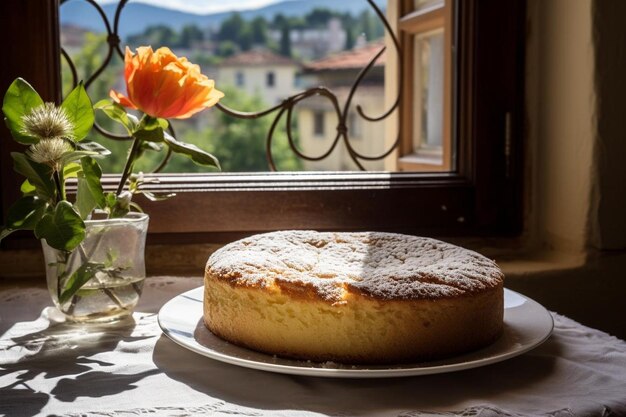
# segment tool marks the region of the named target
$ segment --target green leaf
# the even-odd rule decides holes
[[[7,216],[7,221],[6,228],[12,230],[34,230],[35,227],[44,214],[47,207],[47,202],[35,196],[27,196],[21,198],[8,209]]]
[[[164,133],[169,124],[167,120],[160,118],[155,118],[147,116],[144,116],[132,134],[134,137],[143,141],[156,142],[163,142],[164,138]]]
[[[70,277],[66,282],[63,290],[59,298],[59,303],[63,304],[69,300],[76,292],[100,271],[104,268],[104,264],[98,263],[86,262],[79,267]]]
[[[9,87],[4,97],[2,109],[5,117],[6,124],[15,140],[20,143],[25,144],[33,144],[38,142],[38,139],[24,134],[20,131],[24,128],[22,117],[33,109],[44,104],[43,100],[30,84],[21,78],[17,78]]]
[[[45,239],[49,246],[59,250],[67,251],[71,251],[82,242],[85,236],[85,224],[79,215],[68,201],[60,201],[52,212],[47,212],[40,220],[35,228],[35,236],[40,239]]]
[[[220,169],[219,162],[216,157],[192,144],[185,143],[177,140],[165,132],[164,138],[165,142],[173,152],[184,155],[192,159],[192,161],[199,165],[208,166],[212,166]]]
[[[146,141],[142,141],[141,144],[141,149],[142,151],[149,150],[153,151],[158,152],[162,150],[162,145],[154,142]]]
[[[94,156],[98,156],[99,155],[95,152],[89,151],[73,151],[63,154],[63,155],[60,159],[60,163],[64,165],[70,163],[72,163],[84,157]]]
[[[76,204],[78,211],[83,219],[87,218],[94,208],[106,208],[106,200],[100,180],[102,173],[101,168],[93,158],[87,157],[81,158],[82,172],[78,175],[78,180]]]
[[[117,198],[115,193],[110,192],[105,195],[106,207],[110,209],[110,208],[114,207],[117,201]]]
[[[152,142],[163,142],[164,138],[164,130],[159,126],[157,126],[149,129],[147,128],[135,131],[133,134],[134,137],[143,141]]]
[[[84,139],[90,131],[94,123],[94,113],[91,101],[81,81],[60,105],[66,112],[70,120],[74,126],[74,139],[77,141]]]
[[[98,203],[90,191],[88,181],[84,178],[79,177],[77,181],[77,192],[75,205],[80,215],[83,220],[87,218],[92,211],[98,206]]]
[[[27,158],[24,154],[16,152],[12,152],[11,155],[14,161],[14,170],[18,173],[26,177],[30,184],[36,188],[37,195],[40,197],[48,200],[53,199],[56,194],[56,188],[52,178],[52,170],[49,166],[35,162]]]
[[[0,242],[5,238],[11,234],[11,233],[15,231],[16,230],[7,229],[3,229],[1,230],[0,231]]]
[[[20,189],[21,193],[22,191],[23,196],[31,195],[35,195],[36,191],[36,187],[34,186],[27,179],[21,184]]]
[[[160,118],[158,118],[156,119],[159,126],[164,130],[168,129],[169,123],[166,119]]]
[[[123,125],[130,135],[136,127],[136,119],[129,117],[129,115],[126,111],[123,106],[118,103],[105,99],[99,101],[94,105],[94,109],[102,110],[108,117],[114,121]]]
[[[77,149],[82,151],[91,152],[99,155],[94,157],[111,155],[111,152],[107,148],[96,142],[84,140],[84,141],[77,143]]]
[[[63,178],[75,178],[78,176],[78,172],[82,170],[82,168],[80,164],[73,162],[72,162],[65,165],[63,171]]]

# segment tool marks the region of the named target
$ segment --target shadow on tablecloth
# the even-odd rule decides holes
[[[356,414],[378,410],[401,409],[409,410],[462,409],[478,404],[499,404],[498,399],[506,400],[508,405],[515,396],[524,397],[534,386],[548,384],[554,371],[555,357],[559,355],[559,343],[549,340],[545,355],[539,351],[499,363],[475,369],[444,374],[399,378],[369,379],[338,379],[289,375],[253,370],[219,362],[196,354],[177,345],[165,336],[161,336],[154,349],[153,361],[167,376],[209,396],[246,407],[270,410],[287,410],[294,409],[329,414],[348,412]]]

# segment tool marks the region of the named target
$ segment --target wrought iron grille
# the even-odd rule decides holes
[[[393,104],[381,114],[372,116],[365,113],[361,105],[354,103],[354,97],[362,82],[385,51],[384,45],[359,72],[349,90],[345,101],[341,104],[337,94],[327,87],[313,87],[287,97],[280,104],[255,112],[242,112],[219,103],[216,106],[219,110],[233,117],[241,119],[253,119],[263,117],[273,117],[266,139],[265,146],[266,157],[270,171],[277,171],[272,152],[272,143],[276,129],[283,118],[290,149],[297,157],[309,161],[319,161],[328,158],[340,143],[344,144],[351,159],[361,171],[366,171],[361,162],[382,160],[391,154],[400,145],[400,131],[390,146],[379,155],[366,155],[358,151],[352,146],[348,124],[348,114],[354,105],[357,115],[369,123],[380,122],[391,116],[399,107],[402,88],[402,58],[399,41],[384,14],[373,0],[366,0],[383,24],[386,32],[390,37],[398,57],[398,94]],[[318,156],[307,155],[297,147],[292,130],[293,112],[296,104],[315,96],[322,97],[330,102],[337,117],[336,134],[327,150]],[[105,27],[107,36],[106,40],[108,48],[105,59],[84,82],[86,90],[109,65],[115,53],[123,59],[124,54],[120,46],[119,26],[121,15],[129,0],[120,0],[116,8],[112,23],[101,6],[94,0],[81,0],[93,6],[101,18]],[[101,134],[111,139],[120,141],[131,140],[130,136],[116,134],[95,123],[94,128]],[[61,47],[61,53],[71,70],[73,87],[79,83],[76,67],[72,59],[65,49]],[[154,170],[155,173],[161,171],[170,159],[172,153],[169,147],[163,159]],[[176,134],[170,122],[168,130],[175,138]],[[61,0],[61,6],[69,0]]]

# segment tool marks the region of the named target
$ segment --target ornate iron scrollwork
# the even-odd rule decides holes
[[[328,157],[342,140],[351,159],[361,170],[366,170],[361,161],[371,161],[382,160],[393,152],[398,146],[401,138],[399,133],[392,145],[381,154],[377,155],[366,155],[357,151],[351,144],[347,122],[348,114],[353,104],[354,97],[362,81],[385,51],[387,47],[383,46],[360,71],[350,89],[342,108],[336,93],[325,87],[318,87],[310,88],[286,98],[278,105],[256,112],[243,112],[232,109],[219,102],[216,106],[219,110],[233,117],[244,119],[253,119],[267,116],[273,114],[274,118],[266,137],[266,156],[269,167],[272,171],[276,171],[276,166],[273,159],[271,150],[274,133],[282,118],[286,116],[285,127],[290,148],[299,158],[309,161],[319,161]],[[297,148],[291,129],[294,108],[300,102],[314,96],[320,96],[330,101],[337,117],[338,123],[336,127],[337,133],[329,148],[320,155],[316,156],[307,155]],[[89,77],[85,83],[86,88],[107,68],[115,52],[123,59],[124,55],[120,47],[119,24],[121,13],[129,0],[120,0],[115,13],[112,26],[102,7],[94,0],[83,0],[95,8],[101,17],[106,28],[108,49],[106,57],[98,68]],[[385,16],[373,0],[366,0],[383,24],[392,41],[399,59],[398,94],[393,104],[382,115],[372,116],[366,114],[361,106],[357,104],[355,108],[358,115],[363,119],[369,122],[379,122],[387,118],[398,108],[400,101],[402,73],[403,66],[401,60],[400,46],[397,38]],[[69,54],[61,47],[61,54],[70,67],[74,86],[79,82],[76,68]],[[99,133],[113,140],[130,140],[130,136],[120,135],[108,131],[96,123],[95,128]],[[171,156],[169,148],[164,159],[153,172],[158,172],[164,167]],[[169,129],[171,135],[176,135],[170,123]],[[68,1],[61,0],[61,5]]]

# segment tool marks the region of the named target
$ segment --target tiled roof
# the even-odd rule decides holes
[[[311,62],[305,65],[305,70],[310,71],[321,71],[347,69],[360,69],[366,66],[369,62],[384,46],[383,40],[369,43],[361,47],[346,51],[340,52],[316,61]],[[383,66],[385,62],[385,52],[376,61],[375,66]]]
[[[287,66],[301,66],[298,62],[289,58],[279,55],[267,50],[251,50],[237,54],[230,57],[221,62],[220,66],[224,67],[227,66],[232,66],[236,67],[241,66],[259,66],[264,65]]]

